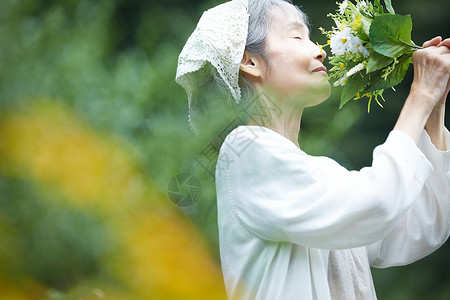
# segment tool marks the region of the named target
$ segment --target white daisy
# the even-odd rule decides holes
[[[349,48],[351,41],[354,37],[351,33],[351,28],[347,26],[343,26],[342,30],[337,32],[332,36],[330,40],[331,52],[335,55],[337,56],[345,54],[347,52],[349,52]]]
[[[359,10],[364,11],[367,9],[367,4],[364,0],[362,1],[358,4]]]
[[[348,46],[348,51],[351,53],[356,54],[361,53],[366,59],[369,55],[369,51],[363,45],[363,41],[358,37],[355,36],[349,41]]]
[[[370,54],[368,50],[364,46],[360,46],[358,50],[363,54],[364,58],[365,58],[369,57]]]
[[[335,81],[333,85],[336,87],[340,86],[344,86],[347,82],[347,77],[345,74],[343,77],[336,81]]]
[[[363,42],[362,41],[360,38],[352,35],[352,37],[349,41],[347,45],[348,51],[351,53],[357,53],[359,52],[359,48],[361,47]]]
[[[342,16],[343,15],[345,11],[348,6],[348,2],[349,1],[345,0],[343,2],[339,4],[339,12]]]

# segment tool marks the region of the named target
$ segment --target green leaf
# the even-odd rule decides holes
[[[370,28],[372,23],[372,19],[370,19],[362,15],[361,18],[361,23],[363,32],[369,36],[370,36]]]
[[[351,9],[352,13],[356,15],[357,14],[360,12],[352,2],[348,2],[348,7]]]
[[[348,78],[347,82],[344,86],[343,90],[341,94],[341,98],[340,109],[349,101],[354,98],[357,94],[359,92],[366,87],[370,80],[370,77],[366,75],[364,70],[355,74]]]
[[[392,5],[391,0],[384,0],[386,8],[390,14],[391,14],[395,15],[395,11]]]
[[[363,41],[370,41],[370,38],[367,34],[362,31],[358,32],[357,31],[355,35],[358,37]]]
[[[378,14],[383,14],[383,9],[381,5],[380,0],[375,0],[373,6],[374,4],[375,12]]]
[[[339,65],[342,61],[343,63],[343,59],[339,56],[337,56],[333,57],[333,58],[329,60],[329,63],[332,65]]]
[[[383,55],[376,52],[372,52],[374,53],[371,55],[367,65],[366,68],[367,73],[370,73],[383,68],[393,63],[394,59]]]
[[[373,49],[377,52],[385,56],[393,58],[398,58],[406,52],[415,47],[411,40],[412,22],[410,15],[403,16],[397,15],[383,14],[385,15],[376,16],[373,21],[370,28],[370,38]]]
[[[410,64],[412,61],[411,56],[407,56],[404,60],[400,62],[392,72],[388,75],[385,80],[382,76],[382,72],[369,84],[368,89],[363,92],[366,93],[378,90],[382,90],[394,87],[402,82],[405,76]]]

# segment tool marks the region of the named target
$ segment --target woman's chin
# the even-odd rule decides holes
[[[323,102],[330,97],[331,93],[331,86],[328,81],[328,77],[322,77],[311,80],[305,84],[305,82],[299,86],[292,86],[288,89],[284,89],[277,87],[276,88],[267,86],[264,87],[264,90],[267,95],[270,95],[275,98],[284,99],[284,101],[289,99],[297,103],[297,102],[301,101],[302,107],[309,107],[317,105]]]
[[[328,83],[328,78],[324,78],[324,79],[317,83],[312,85],[308,88],[303,91],[302,94],[302,98],[306,100],[305,103],[305,107],[309,107],[317,105],[323,102],[329,98],[331,94],[331,86],[329,82]]]
[[[321,88],[318,92],[317,99],[318,101],[314,104],[311,106],[317,105],[324,102],[325,101],[330,97],[331,93],[331,86],[327,80],[325,84],[324,82]]]

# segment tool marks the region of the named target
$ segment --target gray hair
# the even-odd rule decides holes
[[[309,26],[309,22],[305,13],[301,11],[299,7],[293,4],[288,0],[249,0],[248,3],[249,22],[248,33],[245,50],[253,54],[260,56],[267,64],[270,69],[270,62],[266,56],[266,39],[271,20],[269,14],[270,10],[275,6],[281,9],[285,12],[290,12],[294,11],[304,23],[307,26]],[[240,85],[242,92],[242,98],[247,98],[254,93],[254,87],[251,81],[240,73]]]

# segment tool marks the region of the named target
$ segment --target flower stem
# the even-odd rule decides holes
[[[402,40],[398,40],[405,45],[406,45],[416,50],[423,49],[423,47],[413,44],[415,43],[411,44],[410,44]]]

